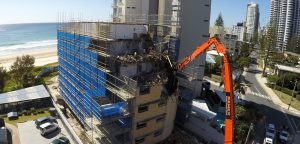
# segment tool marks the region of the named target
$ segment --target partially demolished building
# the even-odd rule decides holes
[[[157,143],[168,137],[173,129],[175,118],[180,122],[186,122],[189,116],[192,101],[201,91],[201,80],[203,76],[205,56],[196,59],[192,66],[183,71],[177,73],[170,67],[172,63],[189,55],[197,45],[208,38],[210,0],[200,1],[187,1],[181,5],[177,0],[167,0],[161,1],[155,0],[143,0],[141,5],[145,8],[144,1],[148,3],[149,13],[141,16],[131,15],[134,10],[141,10],[132,3],[128,3],[124,0],[115,0],[113,5],[114,9],[113,22],[64,22],[60,24],[58,30],[59,82],[59,90],[71,110],[85,127],[90,139],[96,143],[118,143],[122,144],[129,143]],[[197,19],[193,17],[200,15],[194,12],[209,13]],[[120,14],[126,9],[129,16]],[[186,12],[178,13],[182,8],[186,9]],[[167,10],[170,15],[165,15]],[[197,29],[200,25],[204,28]],[[179,81],[178,87],[177,77]]]

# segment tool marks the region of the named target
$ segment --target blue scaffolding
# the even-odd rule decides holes
[[[97,51],[90,49],[89,48],[91,44],[91,37],[83,35],[61,31],[58,31],[57,36],[58,41],[59,73],[59,80],[60,90],[61,94],[67,103],[79,119],[84,123],[86,118],[93,117],[97,118],[98,120],[102,120],[109,117],[116,116],[122,116],[126,107],[126,102],[120,100],[117,102],[112,104],[102,105],[95,100],[98,98],[105,97],[109,97],[109,92],[106,88],[108,75],[103,69],[99,68],[98,63],[99,56]],[[125,124],[127,125],[131,123],[127,121],[123,121],[129,123]]]

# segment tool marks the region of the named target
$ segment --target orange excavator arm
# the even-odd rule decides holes
[[[177,65],[178,70],[183,70],[188,64],[204,52],[208,50],[211,45],[215,45],[216,51],[224,55],[223,58],[223,65],[222,76],[224,83],[224,91],[226,95],[226,107],[225,128],[225,132],[224,143],[227,144],[232,144],[234,139],[234,95],[233,84],[231,66],[229,62],[229,58],[225,47],[215,38],[210,38],[210,39],[201,45],[197,47],[195,51],[189,56],[185,58],[182,62]]]

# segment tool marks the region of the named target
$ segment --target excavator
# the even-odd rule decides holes
[[[234,91],[233,86],[232,73],[229,56],[226,49],[217,39],[218,38],[210,38],[209,40],[198,46],[192,54],[185,58],[179,63],[175,66],[177,70],[182,70],[192,61],[206,51],[213,45],[215,46],[215,50],[219,53],[223,54],[223,60],[222,75],[224,86],[224,91],[226,95],[226,110],[225,125],[225,129],[224,144],[232,144],[234,141],[234,119],[235,115],[234,110]]]

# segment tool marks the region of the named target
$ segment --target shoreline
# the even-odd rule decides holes
[[[7,70],[9,70],[10,67],[15,61],[18,56],[26,55],[30,55],[34,57],[35,57],[35,62],[34,66],[42,66],[51,63],[58,62],[57,49],[56,47],[51,47],[53,48],[37,49],[28,51],[16,54],[13,54],[5,56],[0,57],[0,66],[2,66]]]

